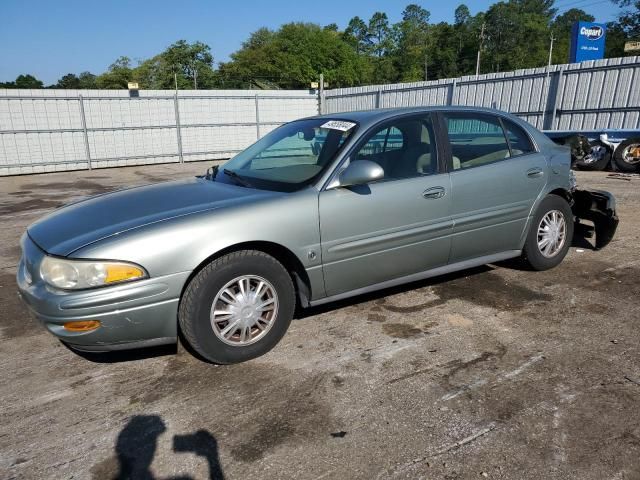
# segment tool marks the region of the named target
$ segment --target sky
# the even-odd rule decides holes
[[[121,56],[128,56],[135,61],[152,57],[177,40],[202,41],[210,46],[216,62],[228,60],[230,54],[238,49],[251,32],[265,26],[274,29],[287,22],[302,21],[324,25],[336,22],[342,30],[351,18],[357,15],[367,21],[376,10],[386,12],[391,23],[398,21],[405,6],[410,3],[417,3],[431,12],[431,22],[453,21],[453,13],[458,4],[465,3],[474,14],[485,9],[495,1],[489,0],[422,1],[418,0],[288,0],[176,0],[136,1],[114,0],[0,0],[0,81],[13,81],[19,74],[30,73],[48,84],[55,83],[63,74],[87,71],[97,74],[104,72],[115,59]],[[615,17],[615,12],[605,0],[557,0],[558,5],[565,5],[569,8],[585,5],[584,9],[596,16],[596,21],[609,21]]]

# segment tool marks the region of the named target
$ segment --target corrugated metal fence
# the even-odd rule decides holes
[[[180,91],[177,96],[174,91],[140,91],[138,97],[129,97],[129,91],[99,90],[0,90],[0,176],[17,174],[130,165],[228,158],[282,123],[318,113],[318,96],[312,91]]]
[[[377,108],[428,105],[463,105],[495,108],[513,113],[539,128],[547,130],[585,130],[605,128],[640,128],[640,56],[586,62],[579,64],[554,65],[550,69],[540,68],[423,82],[338,89],[326,91],[323,100],[323,112],[330,113]]]
[[[99,90],[0,90],[0,175],[6,175],[76,169],[228,158],[283,122],[318,113],[318,97],[314,91],[179,91],[140,91],[139,97],[130,98],[127,91]],[[586,130],[612,128],[640,129],[640,57],[627,57],[525,70],[434,81],[328,90],[322,96],[322,111],[328,113],[377,108],[424,105],[464,105],[496,108],[514,113],[539,128],[547,130]]]

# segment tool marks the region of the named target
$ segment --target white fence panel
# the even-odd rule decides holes
[[[253,90],[207,91],[175,91],[140,91],[138,97],[130,97],[128,91],[100,90],[0,90],[0,175],[7,175],[76,169],[229,158],[281,124],[297,118],[318,114],[318,97],[314,91],[257,91]]]

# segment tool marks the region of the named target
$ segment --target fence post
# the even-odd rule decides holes
[[[92,163],[91,159],[90,148],[88,138],[88,133],[86,123],[86,118],[85,114],[84,103],[82,94],[78,94],[79,100],[81,119],[81,123],[83,131],[85,150],[88,165],[88,169],[91,170],[92,168]]]
[[[184,163],[184,159],[183,154],[181,132],[180,119],[179,110],[178,97],[177,92],[174,95],[174,103],[175,117],[177,140],[178,152],[180,163]]]
[[[555,93],[552,106],[552,110],[551,121],[548,129],[554,129],[554,125],[556,120],[557,112],[558,99],[560,94],[563,93],[563,86],[564,74],[565,68],[560,68],[557,72],[556,90]]]
[[[447,105],[451,106],[453,103],[454,95],[457,84],[457,79],[453,79],[452,83],[450,85],[449,93],[449,97],[447,100]]]
[[[376,95],[376,108],[381,108],[381,104],[382,90],[381,88],[378,88]]]
[[[256,94],[255,97],[255,110],[256,128],[256,132],[257,140],[261,139],[260,138],[260,126],[259,105],[259,101],[258,94]]]

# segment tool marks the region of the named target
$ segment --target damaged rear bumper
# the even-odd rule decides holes
[[[609,244],[615,234],[619,221],[616,211],[616,204],[614,196],[610,193],[605,191],[584,189],[577,189],[572,192],[573,200],[572,211],[576,217],[576,221],[583,219],[593,222],[596,236],[595,239],[595,248],[600,249]]]

